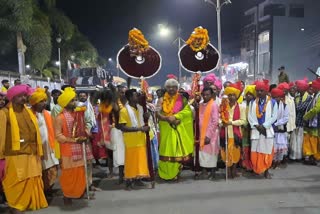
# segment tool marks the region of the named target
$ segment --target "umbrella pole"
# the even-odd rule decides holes
[[[226,161],[225,166],[226,164],[225,168],[226,166],[226,176],[225,178],[227,183],[228,181],[228,155],[229,157],[228,152],[228,127],[225,127],[225,147],[226,157]]]
[[[86,155],[86,142],[83,142],[82,144],[82,148],[84,163],[85,170],[86,186],[87,199],[90,200],[89,184],[88,181],[89,181],[88,176],[87,158]]]

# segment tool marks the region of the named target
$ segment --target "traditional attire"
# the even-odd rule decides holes
[[[208,103],[200,103],[199,112],[199,119],[200,137],[200,141],[199,162],[201,167],[206,168],[215,168],[217,165],[218,156],[219,152],[219,146],[217,142],[218,134],[218,127],[219,117],[218,106],[212,98]],[[210,139],[210,144],[206,145],[204,143],[206,137]]]
[[[60,144],[61,158],[61,171],[60,182],[61,188],[63,193],[66,198],[80,198],[84,194],[86,186],[86,178],[82,148],[81,144],[75,142],[75,137],[81,137],[79,136],[74,136],[74,130],[80,127],[75,124],[76,116],[76,112],[70,112],[64,109],[57,117],[55,123],[55,132],[57,140]],[[69,103],[76,95],[72,88],[66,88],[62,93],[58,99],[58,104],[63,108],[69,104]],[[88,145],[86,145],[86,156],[88,160],[91,160],[93,157],[90,149]],[[81,121],[84,129],[84,112],[79,112],[79,119],[77,122]]]
[[[241,163],[242,167],[246,169],[247,170],[252,170],[252,165],[250,157],[251,155],[251,128],[249,123],[247,121],[247,124],[243,126],[242,127],[242,148]],[[252,97],[256,97],[255,85],[248,85],[245,89],[244,93],[245,97],[248,93],[250,93],[254,96]],[[248,120],[249,106],[250,102],[245,101],[243,104],[246,104],[242,106],[244,106],[246,110],[246,120]]]
[[[226,123],[231,122],[231,125],[229,125],[225,128],[221,128],[220,133],[220,144],[222,148],[221,151],[221,157],[228,167],[238,163],[240,159],[241,154],[240,149],[242,142],[242,138],[241,127],[247,123],[246,118],[245,108],[237,103],[231,107],[228,105],[230,104],[223,101],[220,107],[220,115],[222,122]],[[235,84],[229,84],[231,85],[224,90],[225,95],[235,94],[238,98],[240,95],[240,84],[239,82]],[[226,140],[227,142],[228,150],[226,155]],[[223,99],[228,99],[227,97]]]
[[[147,159],[146,136],[144,132],[123,132],[124,141],[125,147],[125,161],[124,178],[128,180],[149,177],[148,163]],[[144,127],[143,113],[143,109],[141,105],[137,105],[137,109],[131,106],[127,103],[124,108],[120,109],[120,115],[119,124],[124,124],[128,127]]]
[[[307,91],[303,94],[301,94],[295,99],[296,113],[296,128],[292,133],[290,141],[290,153],[289,158],[293,160],[301,160],[303,155],[303,151],[302,147],[304,138],[304,125],[303,116],[305,115],[306,111],[312,100],[311,94],[310,96]],[[307,90],[309,86],[307,81],[305,80],[300,80],[296,81],[296,83],[297,88],[301,91],[305,91]]]
[[[289,110],[288,105],[284,104],[281,100],[278,105],[278,111],[277,120],[273,125],[275,133],[274,152],[274,156],[273,160],[277,162],[281,162],[284,158],[288,153],[288,147],[287,128],[287,124],[289,120]],[[274,91],[273,89],[272,92]]]
[[[58,175],[58,169],[59,161],[56,157],[54,152],[56,147],[55,144],[57,143],[55,138],[53,122],[52,118],[50,114],[47,110],[42,111],[41,113],[37,112],[35,114],[37,118],[40,133],[42,141],[44,155],[42,161],[42,166],[43,174],[42,178],[44,183],[44,189],[45,191],[49,190],[54,184]],[[45,89],[37,88],[35,92],[29,97],[29,104],[33,106],[42,101],[47,99],[47,96],[45,92]]]
[[[5,141],[2,137],[0,148],[1,148],[0,155],[5,156],[5,176],[2,182],[7,201],[9,206],[21,211],[30,210],[35,210],[47,207],[48,205],[44,194],[43,187],[41,161],[41,157],[43,154],[41,138],[36,118],[29,108],[23,107],[22,111],[20,112],[15,111],[11,102],[9,105],[3,109],[6,119],[0,121],[1,130],[5,128]],[[16,96],[22,94],[31,95],[30,87],[26,85],[18,85],[9,89],[7,96],[10,102]]]
[[[278,110],[278,106],[276,101],[267,96],[265,99],[258,98],[254,101],[250,103],[249,109],[248,120],[251,126],[251,160],[253,167],[253,169],[256,174],[260,174],[264,172],[270,168],[272,164],[273,157],[274,137],[274,131],[271,125],[277,120]],[[262,82],[256,82],[256,90],[262,89],[268,92],[269,86],[267,79]],[[266,130],[266,136],[260,134],[255,125],[262,125]]]
[[[187,161],[191,159],[194,149],[194,141],[193,118],[192,111],[189,105],[187,100],[181,95],[177,94],[173,97],[166,93],[163,98],[163,102],[158,104],[162,110],[161,109],[161,113],[166,116],[173,116],[177,119],[180,120],[180,124],[176,126],[172,125],[165,121],[159,121],[160,133],[160,141],[159,156],[160,154],[159,167],[158,171],[160,178],[165,180],[169,180],[176,179],[182,168],[182,163]],[[172,107],[169,109],[168,105]]]
[[[316,95],[314,97],[311,103],[310,107],[306,113],[303,118],[304,120],[308,121],[308,128],[305,128],[305,133],[303,145],[303,152],[304,156],[308,159],[310,156],[314,156],[316,155],[320,152],[318,148],[319,148],[320,143],[319,138],[320,140],[319,134],[320,136],[320,79],[316,80],[312,82],[312,87],[316,89],[318,91]]]

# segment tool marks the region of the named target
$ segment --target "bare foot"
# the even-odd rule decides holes
[[[265,179],[272,179],[271,175],[270,174],[268,171],[269,170],[265,171],[264,175]]]

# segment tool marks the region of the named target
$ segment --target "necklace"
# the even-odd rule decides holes
[[[266,102],[264,102],[264,100],[260,103],[264,105],[263,108],[262,112],[260,112],[259,105],[259,98],[256,99],[256,112],[257,118],[260,118],[258,119],[262,118],[262,117],[266,111],[266,108],[268,103],[271,99],[268,95]]]

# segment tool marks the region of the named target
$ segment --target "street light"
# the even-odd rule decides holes
[[[55,64],[59,66],[59,75],[60,81],[62,81],[61,66],[61,61],[60,48],[60,44],[62,40],[61,36],[59,34],[57,38],[56,39],[56,40],[58,44],[58,62],[60,63],[55,62],[57,63]]]
[[[232,3],[231,0],[222,0],[223,2],[221,5],[221,0],[216,0],[216,3],[215,3],[211,0],[204,0],[205,2],[210,4],[214,6],[216,8],[217,18],[217,22],[218,40],[218,49],[220,53],[221,57],[219,63],[219,68],[221,78],[222,76],[221,68],[222,66],[222,61],[223,55],[222,57],[221,33],[221,18],[220,16],[222,7],[227,4],[231,4]]]
[[[111,62],[113,61],[112,58],[108,58],[108,61]]]
[[[162,24],[160,24],[158,25],[159,29],[159,35],[162,37],[167,37],[171,34],[171,30],[166,26]],[[181,37],[181,29],[179,25],[178,30],[178,34],[177,38],[172,42],[174,43],[178,42],[178,52],[181,48],[182,44],[186,43],[185,42]],[[179,70],[178,79],[179,83],[181,79],[181,72],[182,70],[180,62],[179,63]]]

